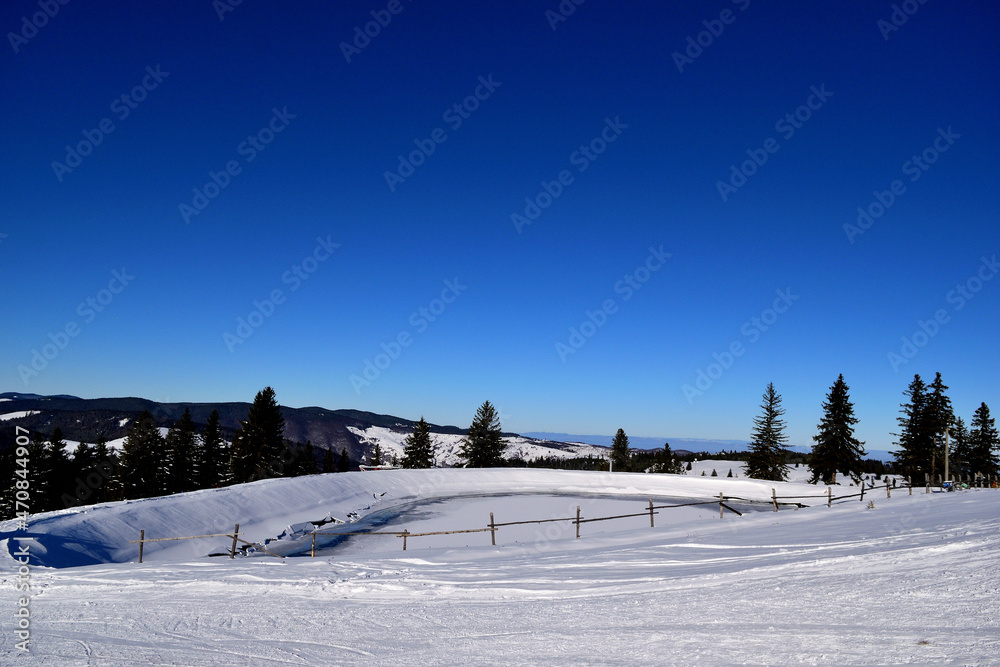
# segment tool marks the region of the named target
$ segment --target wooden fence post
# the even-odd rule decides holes
[[[580,535],[580,523],[581,513],[580,506],[577,506],[576,509],[576,539],[579,539]]]
[[[494,513],[490,511],[490,523],[489,525],[491,533],[491,542],[492,546],[496,546],[495,537],[495,530]]]
[[[721,491],[719,495],[720,513],[720,519],[723,519],[724,515],[724,506],[723,502],[724,500],[724,496],[722,492]]]
[[[655,527],[654,524],[654,509],[653,502],[650,498],[649,501],[650,524],[651,528]]]
[[[403,551],[407,551],[407,541],[408,529],[404,529],[403,534],[402,532],[403,542]]]
[[[234,529],[232,546],[231,547],[230,558],[234,560],[237,543],[237,541],[239,530],[239,525],[237,522]]]
[[[928,473],[925,473],[925,484],[926,482],[925,494],[929,494],[930,492],[930,478]]]
[[[828,487],[827,492],[828,498],[828,508],[833,506],[832,505],[832,487]]]
[[[143,561],[144,534],[144,529],[140,531],[139,551],[139,555],[138,562],[141,564]]]
[[[314,531],[313,530],[312,536],[312,540],[311,557],[315,557],[316,532]]]
[[[912,496],[912,483],[911,476],[907,476],[907,484],[909,488],[909,495]]]
[[[776,490],[772,487],[772,493],[773,511],[776,512],[778,511],[778,507],[776,494]]]
[[[861,489],[860,500],[862,503],[864,499],[865,487],[866,486],[864,480],[862,480],[860,485]]]

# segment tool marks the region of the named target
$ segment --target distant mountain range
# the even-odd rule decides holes
[[[633,436],[629,435],[629,444],[634,449],[661,449],[665,443],[669,443],[672,451],[685,450],[696,453],[701,452],[718,453],[722,451],[745,451],[749,445],[748,441],[737,440],[700,439],[684,438],[664,438]],[[521,434],[527,437],[565,442],[585,443],[605,447],[611,447],[614,435],[577,435],[565,433],[541,432],[528,432]]]
[[[159,427],[170,427],[188,408],[199,431],[213,410],[218,410],[224,438],[230,440],[248,414],[250,402],[218,403],[162,403],[136,397],[88,399],[65,395],[53,396],[8,392],[0,394],[0,419],[47,436],[59,426],[66,441],[96,443],[101,437],[109,442],[120,441],[127,435],[131,423],[145,410],[151,413]],[[334,410],[318,407],[293,408],[280,406],[285,422],[285,437],[294,442],[310,442],[318,449],[332,449],[338,453],[345,447],[353,461],[366,461],[377,443],[388,456],[402,454],[402,442],[413,429],[414,421],[398,417],[348,409]],[[601,448],[562,443],[504,433],[510,445],[508,454],[529,459],[550,456],[567,457],[602,454]],[[468,432],[455,426],[430,424],[430,429],[438,465],[456,465],[461,438]],[[13,435],[2,429],[0,437],[0,446],[12,445]]]
[[[224,437],[228,440],[246,417],[250,406],[247,402],[215,403],[162,403],[136,397],[87,399],[66,395],[43,396],[29,393],[9,392],[0,394],[0,420],[11,421],[16,418],[19,426],[48,435],[58,425],[67,440],[93,443],[102,437],[109,442],[126,437],[131,422],[145,409],[151,413],[159,426],[168,427],[188,408],[200,431],[212,410],[218,410]],[[281,406],[287,439],[304,443],[309,440],[318,449],[347,449],[353,461],[366,461],[377,442],[388,455],[402,453],[402,441],[412,430],[414,422],[400,417],[348,409],[331,410],[319,407],[292,408]],[[542,457],[604,456],[613,439],[612,435],[583,435],[547,432],[529,432],[521,434],[504,433],[511,446],[509,452],[527,459]],[[660,449],[666,441],[676,453],[697,452],[745,451],[750,444],[743,440],[664,438],[629,436],[630,444],[633,449]],[[468,430],[457,426],[430,424],[438,465],[455,465],[459,443]],[[0,446],[10,445],[13,439],[4,428],[0,433]],[[887,460],[891,458],[888,452],[871,451],[869,458]],[[794,446],[794,451],[809,451],[806,447]]]

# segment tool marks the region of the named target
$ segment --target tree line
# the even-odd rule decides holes
[[[213,410],[199,433],[188,410],[162,435],[151,412],[144,411],[131,425],[120,453],[109,447],[103,438],[93,445],[81,442],[69,457],[62,431],[57,426],[46,440],[41,432],[32,434],[25,463],[30,477],[30,506],[33,513],[107,501],[143,498],[249,482],[261,479],[350,470],[353,466],[345,446],[338,456],[328,448],[319,459],[312,443],[292,442],[284,437],[284,422],[272,388],[267,387],[259,392],[230,442],[224,441],[218,411]],[[14,515],[14,484],[12,480],[0,487],[0,516],[9,517]],[[3,451],[3,478],[13,479],[16,452],[13,447]]]
[[[58,426],[46,440],[35,432],[28,447],[32,513],[106,501],[148,497],[249,482],[260,479],[346,471],[353,467],[345,446],[338,456],[329,448],[318,462],[312,442],[294,443],[284,437],[284,421],[272,387],[260,390],[229,444],[223,438],[217,411],[213,411],[199,434],[188,409],[162,436],[153,416],[146,410],[131,424],[120,455],[101,440],[94,445],[80,442],[71,459],[66,453],[64,437]],[[955,414],[939,372],[929,386],[917,374],[904,392],[893,463],[896,471],[922,484],[925,476],[933,480],[943,475],[946,445],[951,472],[963,475],[1000,473],[1000,437],[988,406],[982,402],[967,424]],[[530,462],[506,457],[507,446],[496,409],[487,399],[478,409],[458,452],[463,467],[540,466],[587,470],[631,471],[684,474],[684,463],[667,444],[656,450],[631,450],[625,430],[618,428],[608,458],[543,459]],[[813,483],[836,484],[838,472],[858,483],[864,473],[877,472],[865,458],[864,443],[853,435],[858,422],[845,380],[840,374],[822,403],[823,412],[810,454],[805,456]],[[745,475],[755,479],[787,481],[790,461],[801,455],[788,451],[781,397],[770,382],[762,395],[760,414],[753,420],[749,451],[729,455],[745,462]],[[418,469],[436,466],[429,425],[422,415],[405,441],[400,467]],[[14,447],[3,451],[3,477],[10,481],[0,489],[0,516],[14,516]],[[378,466],[387,461],[377,443],[370,462]]]

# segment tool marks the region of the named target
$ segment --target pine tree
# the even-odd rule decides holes
[[[727,478],[731,478],[733,477],[733,473],[731,467],[727,475]]]
[[[821,480],[825,484],[835,484],[838,470],[857,482],[861,479],[862,463],[865,456],[864,443],[854,438],[854,426],[858,423],[849,394],[849,389],[841,373],[831,388],[822,406],[824,413],[818,426],[819,433],[815,436],[809,463],[812,473],[810,484]]]
[[[969,433],[964,421],[961,417],[957,417],[950,431],[950,440],[951,446],[950,461],[950,467],[961,474],[973,474],[977,471],[971,470],[969,463],[971,455]]]
[[[631,455],[629,441],[628,437],[621,427],[617,431],[612,443],[610,455],[614,470],[621,472],[629,470],[629,464]]]
[[[781,405],[781,397],[775,390],[773,383],[769,383],[764,393],[761,406],[762,414],[754,420],[754,425],[750,447],[746,462],[746,476],[763,480],[786,481],[789,467],[784,463],[786,451],[783,445],[788,440],[784,432],[785,424],[781,417],[785,412]]]
[[[16,445],[8,447],[0,447],[0,521],[12,519],[16,517],[16,493],[17,489],[16,482],[20,479],[17,474],[16,457]]]
[[[981,403],[980,407],[974,413],[969,434],[969,464],[972,472],[988,475],[996,475],[1000,470],[1000,464],[998,464],[998,448],[1000,448],[1000,437],[995,425],[995,419],[991,417],[989,409],[985,403]]]
[[[117,454],[108,448],[106,438],[102,435],[98,439],[93,451],[94,469],[101,481],[96,485],[91,499],[92,503],[108,502],[120,497],[121,493],[118,487],[118,481],[120,477],[119,462]]]
[[[900,449],[892,452],[896,465],[902,470],[903,474],[912,477],[914,483],[921,483],[920,477],[925,473],[930,474],[929,462],[933,446],[933,442],[924,426],[927,404],[927,387],[917,373],[903,394],[909,400],[900,406],[902,415],[897,419],[900,429],[895,443]]]
[[[430,436],[429,426],[422,415],[420,420],[414,424],[413,431],[404,441],[404,457],[402,463],[402,468],[419,469],[433,468],[434,464],[433,448]]]
[[[503,466],[505,462],[504,455],[507,445],[502,436],[501,424],[495,409],[488,400],[479,407],[466,437],[462,442],[460,455],[464,460],[464,467],[471,467],[478,468]]]
[[[351,467],[351,461],[346,447],[343,447],[339,457],[338,462],[337,472],[346,472],[350,471]]]
[[[198,488],[215,488],[226,484],[226,473],[228,456],[222,436],[219,413],[214,409],[210,414],[203,430],[199,437],[199,444],[197,453],[198,465]]]
[[[336,460],[334,452],[332,448],[327,448],[324,454],[321,469],[322,473],[332,473],[337,472]]]
[[[65,506],[62,498],[64,494],[73,495],[75,476],[74,467],[65,450],[66,445],[61,428],[57,426],[53,431],[46,445],[45,452],[47,462],[49,485],[43,501],[43,506],[45,510],[63,509]]]
[[[372,466],[379,466],[383,465],[383,456],[381,448],[380,443],[376,442],[371,461]]]
[[[265,387],[256,396],[249,410],[247,419],[241,422],[241,426],[234,436],[230,459],[231,475],[234,483],[244,483],[257,479],[280,476],[283,456],[285,450],[284,431],[284,420],[275,398],[275,391],[270,387]]]
[[[174,423],[168,431],[165,442],[167,454],[166,493],[171,494],[196,490],[199,486],[199,464],[197,453],[195,429],[189,409],[186,407],[181,419]]]
[[[944,392],[949,388],[943,384],[941,375],[938,371],[934,380],[928,387],[927,403],[922,425],[926,432],[925,438],[930,442],[930,469],[932,477],[943,473],[943,463],[945,440],[945,433],[955,421],[950,398]]]
[[[122,450],[120,477],[120,487],[123,500],[149,497],[161,494],[164,486],[163,473],[163,453],[165,445],[152,415],[148,411],[144,411],[131,425]]]
[[[664,448],[656,452],[653,465],[650,469],[650,472],[657,473],[680,474],[684,474],[685,471],[681,462],[673,453],[668,443],[665,443]]]
[[[306,443],[302,450],[299,457],[301,462],[299,466],[300,474],[305,475],[310,475],[318,473],[318,468],[315,456],[315,449],[311,442],[308,438]]]

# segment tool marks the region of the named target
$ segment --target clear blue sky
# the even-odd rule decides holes
[[[584,3],[557,22],[557,0],[504,3],[243,3],[222,14],[210,1],[134,5],[69,2],[48,18],[34,1],[14,0],[0,9],[3,125],[0,168],[3,390],[180,401],[248,400],[269,384],[284,405],[355,408],[466,426],[485,398],[499,407],[507,430],[709,438],[747,439],[766,384],[772,380],[783,397],[793,444],[810,445],[825,394],[840,372],[848,381],[869,449],[890,449],[901,394],[914,374],[942,372],[958,413],[968,419],[982,400],[998,410],[1000,280],[988,260],[998,255],[998,80],[1000,12],[994,3],[903,2],[913,13],[894,16],[891,2]],[[881,214],[853,230],[859,207]]]

